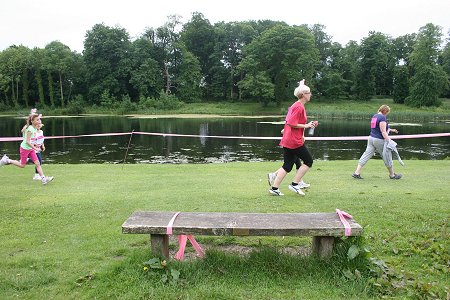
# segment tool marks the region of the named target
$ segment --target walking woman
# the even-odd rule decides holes
[[[358,179],[364,179],[361,175],[361,171],[364,166],[369,160],[376,152],[382,157],[385,165],[389,173],[389,178],[397,180],[401,178],[403,174],[395,174],[393,167],[392,156],[383,155],[383,152],[385,145],[390,143],[389,132],[399,133],[396,129],[391,129],[388,124],[387,120],[387,116],[390,112],[390,107],[387,105],[382,105],[378,110],[378,112],[372,117],[371,122],[371,130],[366,149],[359,160],[359,162],[355,171],[352,175],[353,178]]]
[[[23,169],[26,165],[28,158],[35,164],[36,169],[38,173],[41,178],[42,184],[46,185],[48,183],[53,180],[53,177],[49,177],[45,176],[40,165],[39,160],[35,152],[40,149],[32,142],[36,137],[37,129],[41,122],[40,115],[36,114],[32,114],[27,121],[27,124],[32,124],[25,127],[23,131],[23,140],[20,146],[20,162],[16,160],[11,160],[5,154],[0,160],[0,166],[12,164]]]
[[[291,106],[286,117],[283,134],[280,144],[283,148],[284,156],[284,162],[281,168],[276,172],[277,174],[269,191],[270,194],[276,196],[282,196],[283,194],[279,189],[281,183],[285,177],[293,168],[295,161],[299,158],[303,163],[297,171],[292,182],[288,187],[292,191],[304,197],[305,194],[302,190],[299,184],[305,174],[312,166],[313,162],[313,158],[304,144],[305,143],[304,134],[305,128],[315,128],[318,124],[317,120],[307,123],[307,117],[304,105],[310,101],[311,95],[310,88],[304,84],[304,80],[301,80],[299,86],[294,90],[294,94],[297,98],[297,101]]]

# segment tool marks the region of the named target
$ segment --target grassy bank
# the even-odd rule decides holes
[[[364,118],[376,112],[379,107],[383,104],[387,104],[391,106],[392,110],[390,118],[399,119],[420,119],[429,118],[450,119],[450,99],[442,99],[443,104],[441,107],[421,108],[414,108],[401,104],[393,103],[393,99],[373,99],[369,101],[333,100],[316,99],[312,98],[311,102],[307,104],[308,114],[324,118],[352,118],[359,119]],[[84,107],[84,113],[91,114],[148,114],[152,115],[167,114],[207,114],[232,116],[237,115],[253,116],[276,115],[285,115],[289,106],[293,103],[294,99],[284,102],[279,106],[272,104],[264,107],[257,103],[221,102],[215,102],[183,104],[180,108],[172,110],[167,110],[145,109],[134,111],[130,111],[123,108],[119,110],[113,110],[103,107]],[[40,107],[39,110],[45,115],[72,115],[69,109],[53,109]],[[23,116],[28,114],[28,109],[21,109],[16,111],[3,112],[4,115],[14,115]]]
[[[307,105],[308,115],[316,115],[325,118],[367,118],[367,115],[374,114],[382,104],[387,104],[392,108],[391,116],[404,119],[425,118],[450,118],[450,99],[444,99],[442,107],[422,108],[414,108],[401,104],[394,103],[392,99],[373,99],[369,101],[333,100],[317,100],[313,98]],[[262,107],[257,103],[197,103],[187,104],[172,113],[220,114],[225,115],[286,115],[287,109],[295,100],[291,101],[283,102],[280,106],[270,105],[266,107]]]
[[[267,194],[266,173],[279,167],[279,162],[176,165],[45,165],[45,172],[57,178],[47,187],[31,180],[33,169],[28,166],[25,170],[9,166],[0,167],[2,182],[1,206],[0,299],[41,299],[282,299],[365,299],[381,297],[448,298],[449,280],[449,203],[450,161],[406,161],[406,167],[401,169],[405,176],[399,181],[389,180],[381,160],[373,160],[364,168],[365,179],[357,181],[350,177],[356,161],[317,161],[305,179],[312,184],[305,198],[289,193],[286,181],[282,187],[285,197],[272,197]],[[132,212],[139,210],[186,211],[305,212],[333,212],[337,207],[348,212],[365,228],[364,243],[374,260],[347,261],[345,249],[326,263],[310,257],[277,253],[286,247],[301,249],[310,245],[310,238],[241,238],[197,237],[198,241],[209,249],[207,259],[182,262],[169,262],[169,269],[180,271],[180,277],[164,283],[163,271],[143,271],[143,263],[150,259],[148,235],[121,235],[121,225]],[[222,250],[218,245],[237,245],[256,248],[251,255],[243,256]]]

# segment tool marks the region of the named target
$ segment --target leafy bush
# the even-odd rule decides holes
[[[116,104],[112,106],[115,108],[117,108],[117,113],[120,114],[124,114],[138,110],[138,106],[136,103],[132,102],[129,96],[130,95],[125,95],[122,97],[122,101],[119,103],[114,103]]]
[[[148,109],[169,110],[173,110],[179,108],[183,105],[183,102],[179,100],[176,96],[172,95],[166,95],[165,93],[161,93],[161,95],[158,99],[147,97],[141,97],[139,101],[139,106],[143,109]]]
[[[2,102],[0,102],[0,111],[5,111],[9,109],[10,109],[10,107],[4,103]]]
[[[110,90],[104,90],[104,91],[101,95],[100,99],[100,103],[102,107],[112,108],[116,100],[114,97],[112,97],[109,91]]]
[[[77,95],[74,100],[70,101],[64,111],[64,113],[72,115],[77,115],[82,114],[86,112],[86,108],[87,104],[84,100],[82,95]]]

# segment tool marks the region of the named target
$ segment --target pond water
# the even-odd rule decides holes
[[[139,132],[180,134],[187,135],[196,135],[196,137],[160,136],[133,134],[130,143],[130,135],[86,137],[47,139],[45,143],[47,149],[43,156],[46,163],[121,163],[126,158],[126,163],[199,163],[245,161],[282,161],[282,150],[278,146],[280,134],[284,117],[248,118],[241,117],[225,118],[137,118],[121,116],[88,116],[86,117],[51,117],[43,118],[45,136],[73,136],[106,133]],[[402,159],[442,159],[450,156],[450,137],[437,137],[435,138],[405,139],[397,140]],[[307,141],[307,146],[315,159],[326,160],[358,160],[367,145],[365,140],[336,141]],[[314,137],[367,136],[369,132],[369,120],[338,120],[332,119],[320,120],[320,126],[316,128]],[[395,120],[389,120],[392,127],[398,129],[401,134],[417,134],[450,132],[449,121],[423,121],[419,124],[409,123],[395,124]],[[0,137],[18,137],[24,122],[24,118],[0,117]],[[5,153],[13,159],[18,159],[19,142],[0,142],[0,154]],[[222,138],[209,138],[204,136],[238,136],[243,138],[236,139]],[[274,137],[274,139],[248,139],[243,137]]]

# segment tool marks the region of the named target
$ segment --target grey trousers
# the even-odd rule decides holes
[[[378,153],[383,160],[386,167],[390,168],[393,164],[392,159],[392,155],[387,157],[383,156],[383,152],[384,144],[385,143],[384,139],[372,138],[374,137],[369,136],[366,149],[359,160],[359,165],[364,166],[369,160],[369,159],[375,155],[375,153]]]

